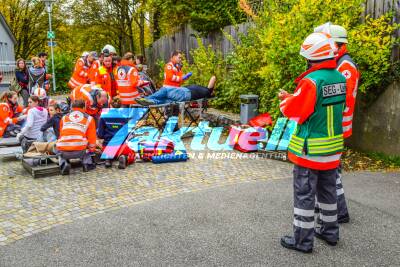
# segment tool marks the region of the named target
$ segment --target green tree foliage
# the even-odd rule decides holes
[[[0,7],[0,12],[4,16],[17,40],[17,43],[15,49],[16,58],[20,57],[27,59],[41,51],[45,51],[47,43],[48,15],[45,11],[44,2],[31,0],[2,0]],[[59,5],[54,6],[53,13],[53,27],[56,28],[60,26],[62,22],[61,9],[61,5],[66,1],[62,0],[58,1]]]
[[[153,17],[153,32],[157,32],[157,38],[164,34],[170,34],[176,31],[183,25],[190,23],[193,28],[201,33],[206,33],[217,30],[234,22],[241,22],[245,20],[245,15],[240,11],[237,0],[216,1],[204,0],[194,0],[190,1],[178,0],[149,0],[150,7],[152,7],[152,13],[157,15]],[[156,24],[156,29],[154,26]]]
[[[193,8],[190,14],[190,23],[194,29],[202,33],[206,33],[217,30],[225,26],[229,25],[233,23],[239,23],[244,21],[245,17],[239,8],[237,0],[214,1],[204,0],[196,0]]]
[[[73,68],[74,68],[75,58],[74,56],[66,53],[55,53],[54,56],[55,67],[56,85],[56,93],[63,93],[70,92],[70,90],[67,84],[71,76]],[[49,70],[53,69],[52,68],[51,62],[49,62]]]
[[[375,95],[378,88],[384,87],[393,67],[390,60],[391,50],[396,41],[390,36],[398,25],[390,25],[390,14],[377,19],[367,18],[363,24],[360,19],[363,12],[362,0],[349,1],[341,0],[283,0],[278,1],[266,1],[265,10],[256,16],[247,10],[249,16],[253,16],[253,25],[247,36],[242,36],[241,41],[235,45],[233,52],[224,60],[228,67],[226,73],[220,73],[223,82],[218,89],[218,99],[215,103],[218,107],[235,111],[239,110],[239,94],[256,93],[260,96],[260,112],[268,111],[277,117],[279,113],[277,94],[281,88],[291,92],[295,89],[294,79],[306,70],[306,60],[299,55],[300,46],[307,35],[311,33],[315,27],[329,21],[343,26],[349,30],[349,50],[355,61],[359,66],[362,76],[360,87],[360,91],[369,95]],[[195,61],[201,60],[209,65],[209,58],[194,57]],[[201,65],[201,61],[194,64]],[[205,50],[201,46],[200,51]]]

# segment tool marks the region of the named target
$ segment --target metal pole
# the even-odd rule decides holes
[[[55,76],[54,59],[53,40],[52,38],[50,39],[51,45],[51,53],[52,71],[53,89],[54,93],[56,90],[56,81]],[[52,3],[49,3],[50,6],[48,10],[49,20],[49,31],[51,32],[52,30],[51,17]]]

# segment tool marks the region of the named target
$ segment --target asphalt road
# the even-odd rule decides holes
[[[400,174],[365,173],[345,174],[344,184],[352,220],[351,224],[342,225],[340,241],[337,247],[331,248],[316,239],[313,255],[306,255],[280,247],[279,240],[282,235],[291,233],[292,225],[292,194],[291,179],[253,182],[211,189],[143,203],[129,208],[94,216],[68,225],[59,226],[0,248],[0,266],[162,266],[166,265],[181,266],[213,266],[217,265],[232,266],[264,265],[273,266],[334,266],[400,266]]]

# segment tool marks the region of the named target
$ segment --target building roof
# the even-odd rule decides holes
[[[17,42],[17,41],[9,26],[4,17],[1,13],[0,11],[0,24],[3,25],[3,26],[8,34],[9,34],[10,38],[13,40],[14,46]]]

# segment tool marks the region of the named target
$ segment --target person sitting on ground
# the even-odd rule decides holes
[[[32,94],[33,96],[37,96],[39,99],[39,105],[47,109],[49,100],[47,96],[46,90],[40,87],[36,87],[33,91]]]
[[[111,108],[106,114],[102,115],[99,121],[97,130],[97,134],[98,138],[103,139],[102,145],[104,150],[108,145],[113,137],[129,122],[130,118],[122,116],[120,116],[118,109],[122,107],[121,100],[116,96],[111,103]],[[120,149],[119,154],[117,152],[119,165],[118,166],[119,169],[126,169],[127,165],[132,164],[135,160],[135,153],[131,149],[127,148],[123,145]],[[113,159],[106,159],[105,164],[105,168],[111,168],[112,166]],[[115,117],[113,116],[115,113]]]
[[[86,85],[76,87],[71,93],[70,98],[71,102],[78,100],[83,100],[85,104],[85,112],[90,115],[93,116],[96,121],[100,118],[101,111],[104,107],[108,107],[108,99],[109,97],[107,93],[98,86],[93,86],[89,84],[84,84]]]
[[[44,137],[44,141],[48,142],[52,142],[57,140],[59,138],[60,128],[60,122],[62,118],[61,108],[60,108],[59,104],[55,103],[48,106],[48,110],[50,117],[46,123],[42,126],[40,130],[43,132]]]
[[[0,98],[1,103],[0,104],[0,138],[3,137],[7,138],[10,137],[16,137],[19,132],[20,132],[21,128],[20,124],[25,120],[26,116],[22,114],[23,110],[23,107],[18,105],[18,94],[13,91],[7,91],[2,94]]]
[[[83,171],[86,172],[95,169],[95,164],[93,163],[92,156],[96,148],[96,128],[94,118],[84,112],[85,104],[84,100],[79,99],[72,102],[72,111],[61,119],[60,126],[60,133],[59,138],[56,143],[56,149],[59,156],[59,163],[61,174],[65,175],[69,174],[71,167],[69,161],[71,159],[81,159],[83,166]]]
[[[48,111],[42,106],[40,106],[40,102],[39,97],[35,96],[31,96],[28,100],[28,104],[30,108],[28,112],[25,126],[22,128],[21,132],[17,135],[17,139],[20,141],[22,149],[24,153],[28,150],[31,144],[35,141],[43,141],[43,134],[40,130],[43,125],[47,122],[48,115]]]
[[[21,58],[17,60],[17,68],[15,73],[16,75],[16,81],[19,85],[21,89],[19,93],[22,97],[23,99],[23,103],[24,107],[28,107],[28,99],[30,94],[28,89],[29,77],[28,72],[25,61],[25,60]]]
[[[32,95],[33,90],[38,87],[43,88],[45,88],[46,76],[46,71],[44,67],[42,67],[42,63],[38,57],[33,57],[32,60],[32,66],[28,68],[29,81],[28,85],[29,93]]]
[[[197,85],[190,85],[183,87],[163,87],[158,91],[152,95],[144,98],[137,98],[136,101],[139,104],[145,106],[152,105],[156,105],[174,102],[183,102],[195,100],[212,97],[214,94],[214,90],[216,81],[216,77],[212,76],[209,82],[208,87],[205,87]]]

